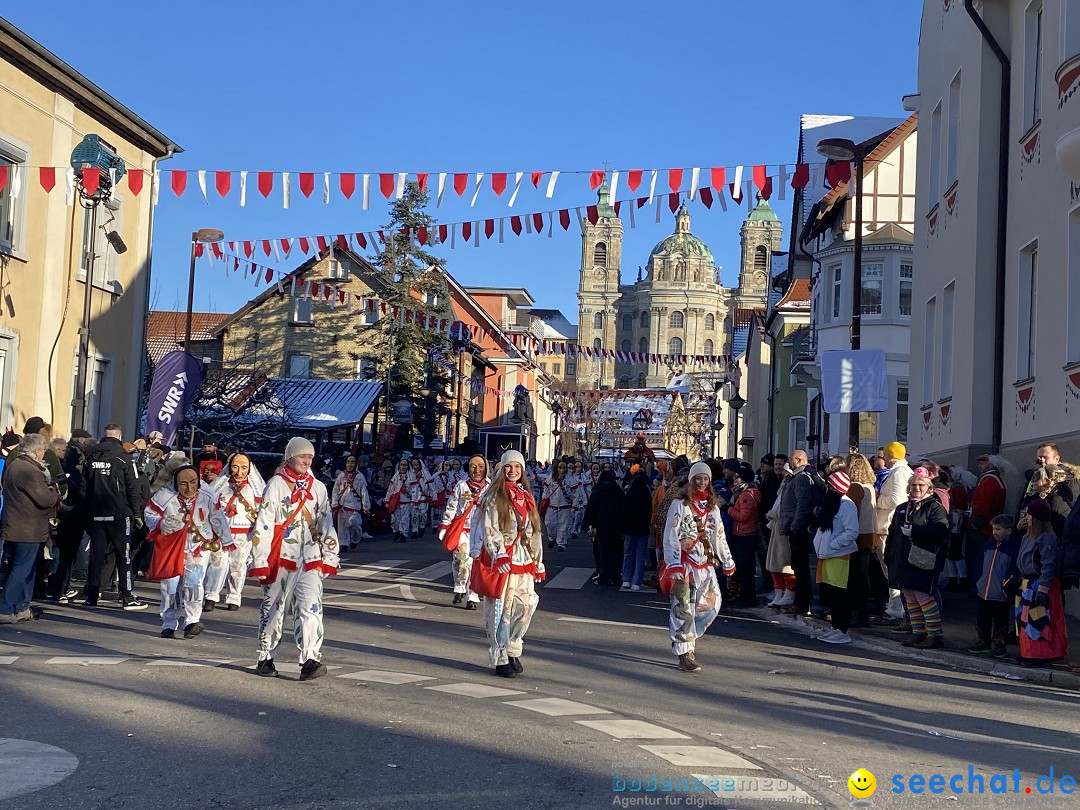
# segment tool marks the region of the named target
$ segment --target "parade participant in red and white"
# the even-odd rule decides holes
[[[477,501],[489,484],[487,461],[483,456],[476,454],[468,459],[469,476],[466,480],[459,482],[449,496],[439,529],[439,539],[446,543],[446,532],[451,529],[451,525],[458,516],[465,515],[459,534],[459,542],[453,554],[454,591],[453,604],[458,605],[465,599],[465,609],[474,611],[480,600],[479,596],[469,588],[469,584],[472,562],[469,551],[470,531],[473,520],[473,514]]]
[[[419,536],[419,510],[422,497],[422,478],[412,470],[408,459],[402,459],[387,491],[386,501],[391,512],[391,520],[395,542],[402,542]]]
[[[336,477],[331,496],[331,508],[334,515],[341,550],[350,550],[359,546],[361,540],[364,536],[363,523],[363,515],[371,513],[371,502],[365,477],[357,471],[357,459],[350,454],[345,460],[345,468]]]
[[[546,482],[543,490],[544,522],[548,535],[548,549],[558,547],[559,551],[564,551],[569,538],[573,518],[571,498],[565,483],[567,463],[559,461],[556,466],[553,473]]]
[[[249,575],[264,585],[258,636],[258,675],[271,677],[278,675],[273,658],[281,639],[285,612],[291,607],[295,639],[300,651],[301,680],[311,680],[327,673],[321,654],[323,639],[323,578],[337,573],[339,562],[338,544],[327,488],[310,473],[315,449],[308,440],[296,436],[288,442],[285,454],[286,464],[267,484],[258,513],[253,540],[253,562]]]
[[[525,474],[534,493],[541,493],[545,477],[543,469],[538,464],[536,459],[530,458],[527,462]]]
[[[583,464],[579,461],[568,467],[564,480],[565,488],[569,497],[571,506],[570,535],[572,539],[576,539],[580,531],[587,502],[584,487],[584,473]]]
[[[172,638],[182,624],[185,638],[193,638],[202,632],[203,582],[211,553],[221,548],[210,521],[212,506],[211,497],[200,485],[200,475],[193,466],[183,466],[174,473],[171,486],[162,487],[150,500],[144,510],[144,520],[154,547],[147,578],[159,581],[162,637]]]
[[[672,650],[679,660],[679,668],[688,672],[695,672],[701,669],[695,658],[696,640],[704,634],[715,619],[721,606],[721,597],[715,569],[718,565],[729,578],[735,573],[735,565],[726,540],[717,497],[712,486],[710,467],[702,461],[691,466],[686,492],[671,504],[667,515],[664,533],[664,568],[660,577],[662,587],[666,586],[670,594],[669,634],[672,642]]]
[[[429,524],[429,518],[430,506],[433,499],[432,486],[432,475],[420,458],[413,457],[411,461],[411,472],[419,482],[419,496],[414,503],[418,519],[418,523],[416,537],[423,535]]]
[[[442,461],[440,470],[432,475],[430,486],[433,497],[431,505],[430,523],[434,526],[440,526],[440,536],[441,532],[440,522],[446,510],[447,504],[456,487],[456,483],[453,479],[450,461]]]
[[[244,583],[251,554],[251,541],[257,514],[265,484],[257,469],[252,466],[249,457],[237,452],[228,459],[229,474],[218,478],[215,482],[211,522],[222,543],[221,552],[212,556],[205,583],[204,611],[214,610],[219,602],[222,588],[226,589],[225,604],[228,611],[239,611]]]
[[[489,645],[489,660],[498,676],[512,678],[524,672],[520,660],[524,638],[538,603],[534,584],[545,579],[540,519],[532,492],[524,473],[525,461],[520,452],[511,450],[503,454],[491,484],[478,501],[470,542],[470,553],[474,558],[473,566],[483,566],[508,576],[500,598],[484,597],[484,615]]]
[[[453,459],[451,463],[451,470],[453,485],[456,486],[456,484],[467,479],[468,477],[467,473],[462,467],[462,462],[458,459]]]

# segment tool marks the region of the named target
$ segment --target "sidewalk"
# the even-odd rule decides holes
[[[888,627],[855,628],[850,631],[853,641],[850,647],[889,656],[926,661],[933,661],[955,668],[985,673],[1011,680],[1021,680],[1080,690],[1080,619],[1068,615],[1067,621],[1070,644],[1067,663],[1055,663],[1051,668],[1035,669],[1021,667],[1018,661],[1019,650],[1015,643],[1008,645],[1009,659],[1000,659],[967,653],[966,648],[976,642],[975,623],[977,600],[964,593],[944,592],[943,619],[945,648],[940,650],[917,650],[900,645],[908,636],[895,633]],[[777,622],[782,626],[805,635],[816,635],[831,628],[829,621],[812,616],[802,617],[786,615],[772,608],[763,607],[742,611],[759,618]]]

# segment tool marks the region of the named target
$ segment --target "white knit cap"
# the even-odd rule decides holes
[[[298,455],[310,455],[314,456],[315,450],[311,442],[302,437],[292,437],[286,446],[285,455],[286,461]]]
[[[689,480],[700,474],[703,474],[709,477],[710,481],[712,480],[712,471],[708,464],[702,461],[698,461],[692,466],[689,473]]]
[[[499,466],[502,467],[510,463],[514,462],[520,465],[523,470],[524,470],[526,462],[522,454],[516,450],[507,450],[502,456],[499,462]]]

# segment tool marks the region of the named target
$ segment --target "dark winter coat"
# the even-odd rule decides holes
[[[595,528],[599,534],[618,533],[620,529],[624,500],[624,492],[617,482],[612,472],[606,471],[601,474],[599,481],[594,487],[585,509],[582,525],[583,529]]]
[[[820,504],[822,492],[821,480],[809,465],[805,465],[792,475],[784,491],[781,506],[781,532],[789,536],[812,530],[813,509]]]
[[[976,594],[985,601],[1008,602],[1012,600],[1018,582],[1019,570],[1017,565],[1021,544],[1018,538],[1012,537],[999,544],[992,538],[986,541],[980,554],[972,560],[972,569],[968,571],[969,578],[976,583]]]
[[[58,491],[49,485],[47,478],[47,468],[31,456],[21,455],[15,458],[9,457],[4,468],[2,484],[4,495],[4,505],[2,517],[2,538],[8,542],[43,543],[48,540],[50,531],[49,518],[59,499]]]
[[[770,472],[761,475],[757,485],[761,495],[761,500],[759,506],[759,522],[760,530],[764,536],[767,536],[767,514],[774,506],[780,487],[780,477],[774,473]]]
[[[138,478],[132,457],[125,451],[121,442],[117,438],[106,437],[99,442],[90,453],[85,467],[87,512],[89,518],[111,518],[115,520],[140,516],[146,503],[140,502]]]
[[[935,593],[938,578],[944,567],[950,539],[950,525],[948,515],[939,501],[932,497],[916,502],[909,500],[895,510],[887,537],[884,554],[890,586],[901,589],[909,589],[927,593]],[[907,558],[912,544],[936,554],[936,562],[933,570],[925,570],[912,565]],[[904,535],[901,530],[906,521],[912,528],[910,537]]]
[[[652,491],[649,485],[648,479],[643,472],[639,472],[631,477],[625,495],[621,521],[621,531],[628,536],[648,536],[652,520]]]

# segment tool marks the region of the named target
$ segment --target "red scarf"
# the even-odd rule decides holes
[[[522,487],[517,482],[505,481],[506,492],[516,512],[523,521],[527,519],[529,513],[535,509],[534,499],[529,492]]]
[[[291,500],[293,504],[303,501],[313,500],[314,498],[310,490],[315,478],[309,473],[301,475],[297,473],[290,467],[286,466],[280,474],[283,479],[293,487],[292,496]]]
[[[474,497],[478,496],[484,487],[486,482],[482,479],[479,481],[473,481],[470,477],[466,482]]]
[[[709,502],[707,496],[701,500],[693,496],[692,497],[690,503],[692,512],[699,517],[703,517],[709,512]]]

